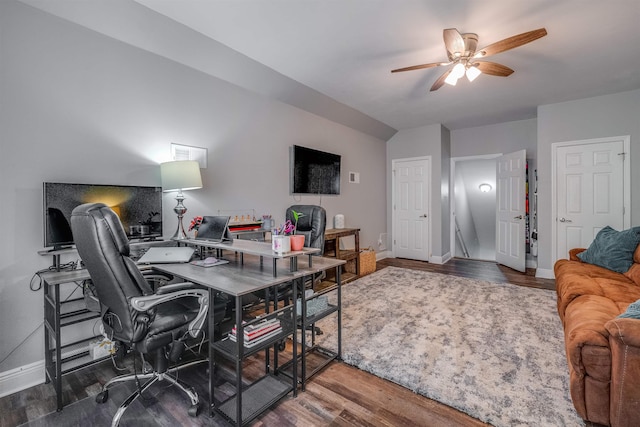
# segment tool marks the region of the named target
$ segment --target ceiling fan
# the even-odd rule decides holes
[[[459,33],[457,29],[451,28],[443,30],[443,37],[449,62],[436,62],[396,69],[390,71],[394,73],[442,66],[455,65],[442,74],[431,87],[430,91],[434,91],[442,87],[444,83],[455,85],[458,79],[465,75],[471,82],[482,73],[495,76],[507,77],[515,71],[510,68],[494,62],[479,60],[523,45],[547,35],[546,29],[542,28],[527,32],[504,39],[477,50],[478,36],[474,33]]]

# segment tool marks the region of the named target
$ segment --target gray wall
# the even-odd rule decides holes
[[[537,119],[529,119],[518,121],[508,122],[485,126],[453,130],[451,132],[451,157],[455,158],[459,157],[474,156],[490,154],[506,154],[520,150],[526,149],[527,153],[527,158],[535,158],[537,151]]]
[[[538,175],[539,248],[538,263],[539,268],[551,274],[555,260],[551,259],[552,238],[551,229],[553,220],[551,193],[551,143],[589,139],[613,136],[630,135],[631,145],[631,226],[640,225],[640,187],[634,184],[640,182],[640,169],[633,166],[640,164],[640,90],[631,91],[558,104],[539,106],[538,111]],[[558,258],[566,258],[568,254],[558,254]]]
[[[392,231],[392,160],[426,156],[431,156],[431,210],[432,214],[431,223],[432,227],[431,246],[431,256],[436,257],[434,261],[444,258],[444,262],[450,255],[449,226],[450,222],[448,213],[450,208],[449,194],[450,140],[449,130],[438,124],[398,131],[387,143],[387,228]],[[392,248],[392,237],[390,234],[387,247]]]
[[[0,221],[3,225],[4,244],[0,248],[0,373],[43,360],[42,291],[31,292],[28,285],[35,271],[49,267],[52,258],[37,255],[42,248],[42,183],[46,181],[140,185],[160,185],[159,163],[169,160],[171,142],[208,148],[208,168],[203,171],[204,189],[186,192],[187,217],[234,209],[255,209],[257,214],[272,213],[278,222],[283,220],[286,207],[295,203],[323,204],[330,220],[338,213],[345,214],[347,227],[361,227],[361,245],[375,247],[379,234],[387,232],[385,186],[385,141],[237,86],[175,62],[89,30],[20,3],[2,1],[0,5],[0,184]],[[289,147],[295,143],[342,155],[341,196],[290,196],[289,191]],[[164,234],[169,237],[175,229],[174,194],[164,196]],[[360,184],[347,183],[348,171],[360,172]]]

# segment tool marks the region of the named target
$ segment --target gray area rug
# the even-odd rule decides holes
[[[576,413],[570,399],[568,369],[564,351],[562,327],[556,310],[556,296],[554,291],[494,283],[428,272],[389,267],[343,286],[343,360],[349,364],[408,388],[415,392],[464,412],[482,421],[498,426],[583,426],[583,422]],[[324,332],[319,338],[324,347],[336,349],[335,322],[326,322],[320,325]]]

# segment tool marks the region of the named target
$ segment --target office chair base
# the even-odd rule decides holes
[[[159,381],[165,380],[176,386],[186,394],[191,402],[191,406],[187,412],[189,416],[194,417],[198,415],[200,409],[198,396],[196,392],[181,381],[170,375],[173,372],[202,363],[207,362],[207,360],[197,360],[169,369],[163,373],[152,372],[143,374],[132,374],[120,376],[112,379],[105,384],[102,391],[96,397],[96,403],[105,403],[108,399],[109,392],[108,388],[114,384],[121,382],[138,379],[150,379],[137,390],[128,397],[121,405],[118,409],[112,420],[111,427],[117,427],[122,416],[130,404],[134,402],[139,397],[150,387],[155,383]]]

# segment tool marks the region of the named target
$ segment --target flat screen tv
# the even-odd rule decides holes
[[[127,234],[130,239],[151,239],[162,236],[162,188],[150,186],[135,186],[101,185],[43,182],[43,192],[44,246],[59,249],[70,246],[74,243],[70,225],[70,219],[72,211],[76,206],[85,203],[101,202],[112,208],[119,217]]]
[[[335,195],[340,194],[340,182],[341,156],[334,154],[300,146],[294,145],[291,154],[291,193],[298,194],[312,194]]]

